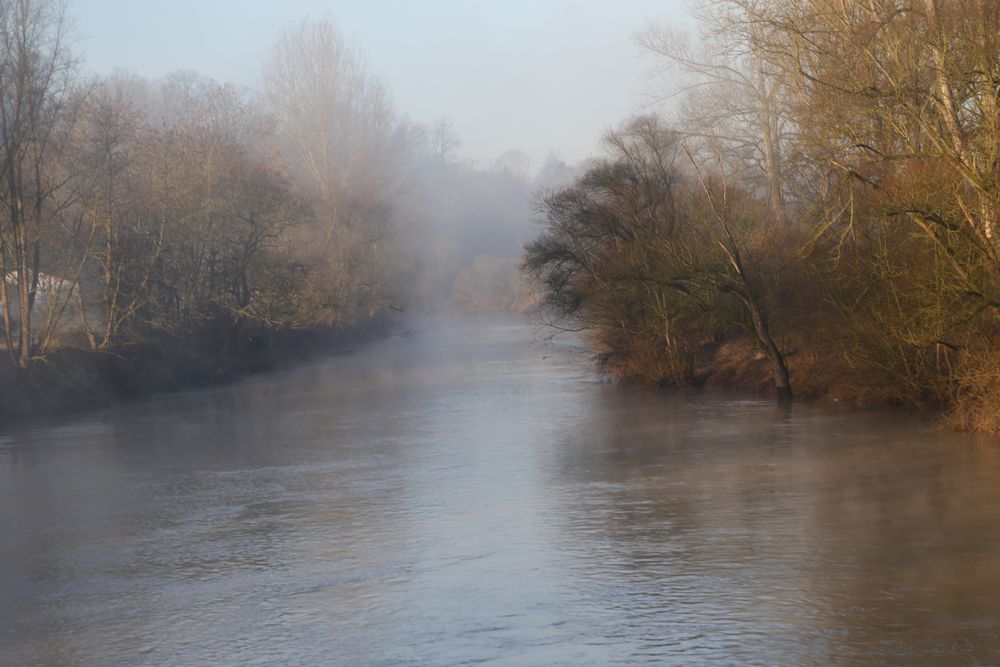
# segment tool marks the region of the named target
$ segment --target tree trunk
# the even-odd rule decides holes
[[[753,299],[749,298],[746,302],[752,318],[755,334],[761,346],[763,352],[771,368],[776,387],[778,400],[782,402],[792,401],[793,395],[790,384],[789,373],[783,355],[774,340],[770,332],[766,316],[757,306]]]
[[[16,256],[19,311],[19,334],[17,366],[19,370],[19,375],[23,374],[26,378],[31,358],[31,332],[32,286],[32,278],[28,263],[28,246],[27,235],[20,198],[16,198],[15,205],[18,211],[19,224],[15,228],[16,241],[15,248]]]

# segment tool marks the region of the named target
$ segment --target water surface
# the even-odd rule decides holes
[[[220,388],[167,396],[62,424],[7,433],[0,442],[0,665],[143,665],[300,664],[384,665],[779,664],[988,664],[1000,662],[1000,447],[996,442],[936,431],[924,420],[878,413],[834,412],[800,404],[783,411],[768,401],[730,395],[669,393],[616,387],[597,380],[568,345],[541,345],[532,326],[519,321],[477,318],[421,325],[411,336],[387,340],[346,356]]]

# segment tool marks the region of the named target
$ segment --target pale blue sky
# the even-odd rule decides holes
[[[366,52],[373,70],[389,84],[399,109],[419,121],[428,122],[442,115],[450,116],[464,143],[460,152],[466,157],[487,163],[507,149],[522,149],[531,156],[534,168],[551,148],[572,163],[594,152],[600,135],[643,103],[644,73],[651,64],[633,43],[631,35],[649,19],[686,23],[685,0],[71,0],[70,11],[75,19],[88,69],[103,74],[121,66],[143,76],[156,77],[180,69],[194,70],[217,79],[253,86],[280,27],[307,17],[333,16],[343,32],[356,38]]]

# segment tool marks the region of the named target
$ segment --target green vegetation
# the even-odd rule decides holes
[[[607,136],[605,159],[594,162],[576,182],[547,196],[540,207],[546,220],[543,235],[528,247],[524,267],[543,288],[547,306],[564,325],[582,329],[608,372],[622,380],[680,385],[706,382],[770,388],[783,399],[795,395],[861,403],[930,407],[944,411],[957,427],[1000,432],[1000,200],[1000,4],[975,0],[938,1],[724,0],[703,4],[703,48],[693,49],[683,35],[655,26],[641,35],[641,43],[690,84],[677,118],[639,117]]]

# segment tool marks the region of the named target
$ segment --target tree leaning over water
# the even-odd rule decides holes
[[[689,384],[695,380],[697,352],[705,340],[736,330],[747,332],[770,364],[777,393],[782,400],[791,399],[791,387],[783,353],[772,332],[774,294],[767,281],[764,261],[769,258],[766,228],[774,223],[769,209],[743,188],[730,186],[722,172],[705,173],[682,143],[682,137],[654,116],[634,118],[604,139],[610,157],[593,165],[577,182],[546,197],[539,206],[547,225],[539,239],[528,245],[524,267],[545,289],[547,304],[561,317],[586,330],[601,354],[603,367],[623,379]]]
[[[1000,229],[1000,3],[995,0],[791,0],[721,0],[701,3],[702,49],[667,29],[649,29],[640,39],[669,73],[681,75],[687,90],[667,126],[684,149],[669,186],[653,178],[627,145],[612,145],[609,157],[571,187],[548,198],[542,208],[546,221],[542,239],[529,248],[526,266],[539,278],[554,311],[586,330],[609,371],[626,378],[671,383],[706,379],[758,386],[766,366],[780,379],[779,352],[800,395],[868,403],[942,407],[962,427],[1000,431]],[[750,287],[767,327],[747,326],[726,298],[707,298],[705,275],[753,316],[754,309],[733,286]],[[670,225],[649,225],[656,206],[675,212]],[[595,228],[594,221],[608,217],[608,201],[614,201],[616,225]],[[613,175],[594,196],[598,175]]]
[[[785,82],[786,102],[796,121],[796,151],[823,176],[823,188],[813,188],[815,208],[802,214],[806,225],[844,240],[840,247],[856,257],[865,255],[870,285],[856,285],[838,299],[857,335],[848,335],[847,361],[901,390],[906,402],[929,401],[950,404],[958,422],[994,429],[998,392],[996,342],[1000,320],[1000,159],[1000,112],[997,65],[1000,60],[1000,4],[994,0],[942,0],[839,2],[820,0],[773,2],[734,0],[725,4],[742,12],[758,50]],[[863,238],[874,242],[868,251],[856,244]]]

